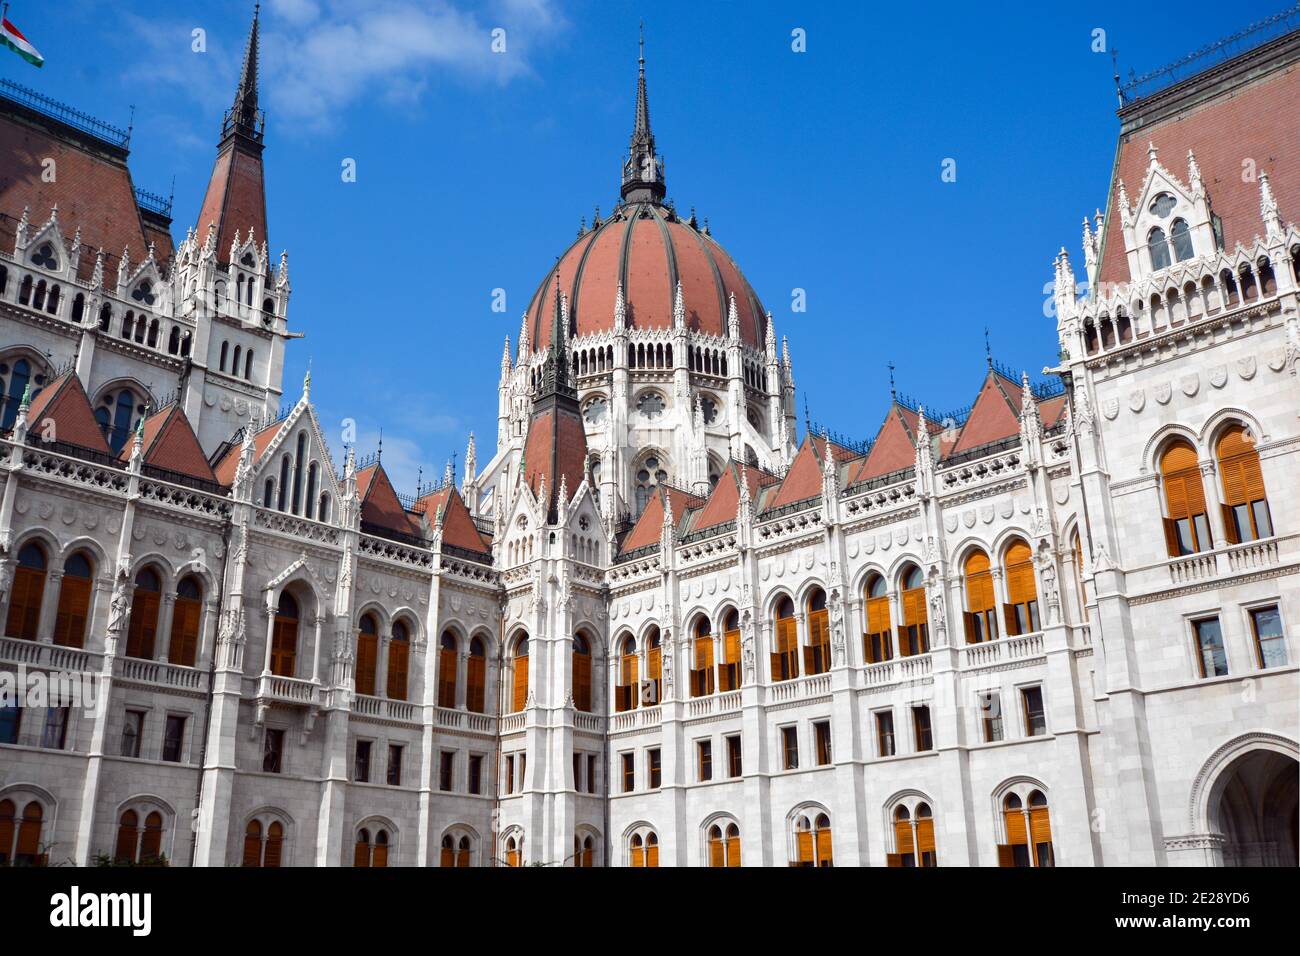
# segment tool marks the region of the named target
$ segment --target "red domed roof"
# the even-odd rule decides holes
[[[581,336],[613,330],[618,285],[623,283],[628,329],[671,329],[675,287],[681,281],[687,326],[692,331],[725,337],[729,296],[735,295],[742,343],[762,349],[766,331],[766,315],[755,293],[727,252],[709,235],[676,217],[670,209],[652,201],[621,205],[612,217],[580,236],[561,257],[558,266],[559,285],[568,302],[571,336]],[[533,297],[525,316],[531,348],[550,341],[556,271],[552,268]]]

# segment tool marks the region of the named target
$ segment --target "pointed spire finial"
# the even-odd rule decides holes
[[[895,364],[891,360],[887,365],[889,372],[890,389],[891,397],[891,402],[897,400],[897,393],[895,379]]]
[[[304,376],[302,397],[305,401],[310,398],[311,380],[311,361],[309,357],[308,365]]]
[[[259,126],[260,112],[258,106],[258,75],[260,8],[260,2],[255,5],[254,16],[250,27],[242,64],[240,77],[231,109],[226,113],[223,125],[223,138],[237,133],[256,140],[262,138]]]
[[[624,164],[621,191],[622,198],[630,202],[652,202],[658,204],[662,202],[666,192],[663,174],[663,165],[656,153],[654,137],[651,130],[645,74],[644,31],[642,23],[639,38],[638,76],[634,128],[630,141],[628,157]]]
[[[991,351],[990,335],[988,326],[985,326],[984,331],[984,336],[986,356],[987,363],[989,368],[993,369],[993,359]]]

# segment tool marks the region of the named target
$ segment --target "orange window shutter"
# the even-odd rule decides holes
[[[927,615],[926,592],[924,586],[903,592],[904,626],[927,624]]]
[[[362,868],[369,867],[370,861],[369,844],[359,839],[354,846],[354,867]]]
[[[919,852],[934,852],[936,848],[933,818],[922,818],[917,821],[917,843]]]
[[[801,866],[805,864],[810,865],[814,864],[813,836],[812,831],[802,830],[797,832],[797,842],[798,862]]]
[[[823,609],[811,613],[809,617],[810,633],[810,643],[816,645],[826,645],[829,640],[828,611]]]
[[[513,710],[517,712],[525,708],[528,690],[528,657],[515,658],[513,697]]]
[[[890,630],[890,616],[889,601],[887,597],[880,597],[867,600],[867,630],[871,635]]]
[[[1225,503],[1229,505],[1239,504],[1247,502],[1246,487],[1245,462],[1239,456],[1220,460],[1220,471],[1223,486]]]
[[[453,649],[444,648],[439,651],[438,662],[439,673],[438,678],[438,707],[451,708],[456,707],[457,652]]]
[[[273,822],[268,829],[264,866],[274,868],[280,867],[283,836],[283,826],[278,822]]]
[[[1223,521],[1224,529],[1228,543],[1233,544],[1241,543],[1237,529],[1234,510],[1231,504],[1224,503],[1220,505],[1221,516]]]
[[[0,866],[9,863],[8,856],[13,843],[15,824],[16,805],[10,800],[2,800],[0,804]]]
[[[1018,809],[1005,811],[1005,818],[1008,843],[1012,845],[1026,844],[1028,841],[1026,827],[1026,823],[1023,812]]]
[[[379,868],[386,868],[388,855],[388,846],[385,844],[375,845],[371,866]]]
[[[1163,522],[1168,556],[1175,557],[1180,554],[1180,550],[1176,527],[1175,519],[1171,518],[1164,518]]]
[[[69,576],[65,576],[62,582],[54,636],[54,643],[64,646],[83,647],[91,593],[91,582],[87,579]]]
[[[449,868],[454,867],[455,863],[454,851],[451,846],[442,846],[440,854],[440,867]]]
[[[740,839],[737,835],[736,837],[730,837],[726,839],[726,855],[728,867],[741,867],[740,856],[741,848],[740,843]]]
[[[1006,557],[1007,583],[1009,601],[1013,604],[1023,604],[1037,599],[1031,550],[1027,543],[1018,540],[1008,548]]]
[[[644,867],[645,863],[644,858],[644,848],[639,846],[631,847],[630,856],[630,865],[635,868],[639,868]]]
[[[375,691],[377,646],[376,636],[362,633],[358,637],[355,681],[357,693],[368,696],[373,696]]]
[[[724,645],[724,662],[727,664],[736,664],[740,663],[741,655],[740,647],[741,635],[740,630],[733,630],[725,632]]]
[[[245,834],[242,865],[246,867],[260,867],[261,847],[261,827],[259,822],[255,820],[249,823]]]
[[[783,619],[782,649],[787,653],[796,651],[798,645],[797,626],[794,618]]]
[[[467,706],[469,710],[481,713],[485,708],[486,661],[485,657],[473,656],[468,659],[467,670]]]
[[[471,866],[471,850],[467,847],[463,847],[457,851],[456,862],[456,866],[466,868]]]
[[[389,646],[389,664],[387,693],[389,698],[399,700],[405,700],[407,696],[409,649],[408,642],[392,640]]]
[[[726,865],[724,844],[722,838],[715,838],[710,840],[710,866],[720,868]]]
[[[20,566],[15,570],[5,631],[6,635],[31,640],[36,640],[40,605],[43,592],[45,573],[40,570]]]
[[[816,832],[817,859],[823,866],[832,861],[833,857],[832,852],[832,830],[828,827],[821,827]]]
[[[902,868],[903,864],[902,858],[902,854],[895,853],[887,854],[887,867],[892,868]]]
[[[1030,809],[1030,834],[1033,844],[1050,843],[1052,838],[1051,831],[1049,809],[1045,807],[1035,807]]]
[[[646,866],[649,868],[658,868],[659,864],[659,848],[657,843],[647,847],[646,852]]]
[[[32,802],[25,807],[19,827],[16,849],[16,854],[34,856],[40,855],[40,835],[43,817],[43,811],[39,804]]]
[[[162,816],[157,812],[152,812],[146,819],[145,828],[141,842],[140,853],[141,860],[159,859],[161,852],[162,828]]]
[[[1002,868],[1015,868],[1014,850],[1011,845],[1003,844],[997,846],[998,862],[998,866]]]
[[[591,655],[575,654],[573,658],[573,689],[575,706],[579,710],[588,711],[591,707]]]
[[[661,680],[662,664],[661,649],[657,647],[647,650],[648,679],[656,681]]]
[[[912,829],[910,821],[904,821],[900,820],[895,822],[894,826],[895,830],[896,844],[897,852],[901,855],[905,855],[913,853],[913,840]]]
[[[115,848],[114,860],[135,862],[136,849],[138,832],[137,824],[138,818],[135,812],[128,810],[122,814],[119,824]],[[4,851],[8,851],[8,844],[4,844]]]

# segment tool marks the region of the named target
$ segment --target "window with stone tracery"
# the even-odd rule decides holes
[[[663,415],[666,403],[662,395],[653,391],[642,392],[638,399],[636,407],[640,415],[644,418],[651,421],[657,420]]]
[[[661,460],[656,454],[651,454],[643,460],[635,473],[636,486],[635,491],[636,515],[640,516],[656,488],[668,481],[668,473]]]

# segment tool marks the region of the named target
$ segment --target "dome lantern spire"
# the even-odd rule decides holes
[[[634,129],[630,138],[629,153],[623,167],[621,194],[625,201],[661,203],[666,192],[662,159],[657,156],[653,134],[651,130],[645,74],[644,41],[643,23],[639,40],[639,68]]]

